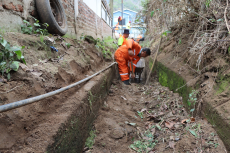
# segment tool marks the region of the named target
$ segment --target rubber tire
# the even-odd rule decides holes
[[[52,1],[56,4],[58,8],[59,14],[61,14],[61,18],[63,25],[61,26],[59,25],[54,16],[51,9],[50,0],[40,0],[36,0],[36,8],[38,12],[40,19],[42,23],[46,23],[50,25],[48,26],[47,30],[52,34],[57,34],[62,36],[66,34],[68,30],[67,19],[65,13],[65,11],[60,0],[51,0]]]

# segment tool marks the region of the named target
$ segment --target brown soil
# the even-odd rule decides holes
[[[21,100],[43,94],[60,88],[82,79],[90,75],[108,65],[109,63],[104,62],[102,54],[98,51],[94,45],[84,41],[74,40],[66,38],[62,41],[57,39],[59,37],[54,37],[56,39],[56,44],[49,44],[55,46],[58,50],[58,52],[51,51],[49,47],[41,43],[39,37],[15,33],[5,33],[3,37],[13,45],[27,46],[25,47],[24,54],[27,64],[26,66],[22,64],[17,73],[12,71],[11,78],[8,82],[0,82],[0,103],[1,105]],[[68,116],[75,110],[78,103],[78,99],[83,95],[78,95],[78,91],[84,83],[67,91],[38,102],[0,114],[0,152],[18,152],[22,153],[29,152],[46,152],[47,146],[53,142],[53,136],[58,130],[62,123],[66,122]],[[72,46],[68,49],[59,44],[64,43],[70,43]]]
[[[85,152],[102,153],[122,153],[141,152],[162,153],[160,152],[169,153],[175,152],[188,153],[200,153],[202,152],[225,153],[226,151],[225,147],[210,123],[208,123],[206,119],[202,118],[196,117],[194,123],[193,121],[182,124],[182,120],[190,118],[192,114],[187,113],[182,103],[182,99],[179,95],[174,93],[167,88],[160,85],[156,80],[152,80],[152,82],[148,87],[140,84],[133,84],[130,86],[126,86],[118,82],[114,81],[107,99],[104,103],[104,107],[101,108],[99,115],[94,124],[95,128],[94,130],[96,135],[95,142],[92,148],[85,148]],[[140,151],[137,146],[131,144],[139,143],[144,141],[146,145],[155,143],[155,147],[146,147],[144,150]],[[143,115],[138,115],[138,111],[143,113]],[[135,123],[135,126],[130,124]]]

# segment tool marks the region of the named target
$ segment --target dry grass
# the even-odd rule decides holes
[[[225,56],[228,51],[230,42],[228,29],[227,25],[229,25],[230,14],[228,4],[228,0],[146,0],[146,5],[144,5],[144,8],[140,15],[145,17],[145,21],[148,25],[147,30],[148,28],[147,34],[151,34],[152,38],[159,36],[159,34],[167,30],[175,31],[177,37],[181,37],[185,36],[191,38],[192,42],[189,43],[191,47],[187,50],[191,59],[194,59],[191,57],[196,57],[196,67],[199,71],[201,63],[204,59],[204,55],[208,53],[209,51],[220,52]],[[177,38],[177,42],[180,38]]]

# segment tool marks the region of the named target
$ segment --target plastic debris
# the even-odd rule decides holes
[[[55,47],[51,46],[49,47],[54,51],[58,52],[58,51]]]

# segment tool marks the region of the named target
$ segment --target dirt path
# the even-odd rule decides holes
[[[95,128],[93,131],[96,136],[94,145],[90,148],[85,148],[87,153],[127,153],[136,152],[165,153],[205,153],[223,153],[227,152],[223,143],[217,135],[211,124],[208,123],[206,119],[202,119],[198,117],[192,119],[190,116],[185,110],[182,103],[182,98],[177,94],[173,93],[167,88],[162,86],[156,81],[152,82],[150,86],[146,86],[139,84],[133,84],[130,86],[126,86],[115,80],[110,90],[110,94],[104,104],[95,123]]]

